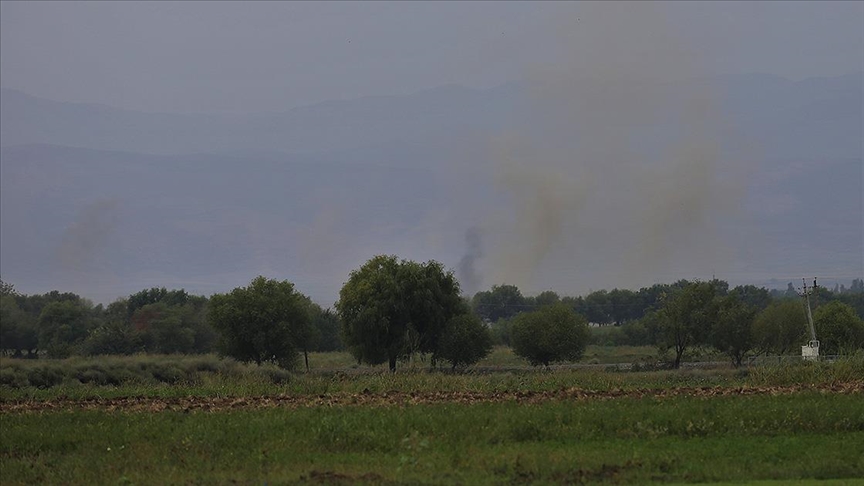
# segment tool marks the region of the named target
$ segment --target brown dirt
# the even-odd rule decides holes
[[[725,396],[780,395],[817,391],[823,393],[851,394],[864,392],[864,381],[846,383],[808,386],[801,385],[761,387],[684,387],[680,388],[594,391],[575,388],[541,392],[522,391],[512,392],[443,392],[439,391],[421,392],[397,392],[313,395],[287,395],[240,397],[184,397],[164,398],[142,397],[71,399],[66,398],[43,400],[10,400],[0,402],[0,413],[37,412],[59,410],[91,410],[141,412],[179,411],[184,412],[246,409],[351,406],[404,406],[418,404],[453,403],[515,402],[528,404],[550,401],[573,401],[627,398],[665,398],[683,396],[706,398]]]

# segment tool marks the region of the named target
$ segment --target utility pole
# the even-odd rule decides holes
[[[806,345],[802,346],[802,358],[805,360],[818,361],[819,355],[819,342],[816,338],[815,329],[811,308],[809,296],[816,290],[817,286],[816,278],[814,277],[813,285],[812,288],[808,288],[806,284],[806,280],[802,278],[803,289],[799,294],[804,300],[806,312],[808,320],[810,335],[810,342]]]

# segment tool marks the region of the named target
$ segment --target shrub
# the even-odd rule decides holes
[[[589,338],[587,323],[585,318],[577,314],[568,306],[564,304],[549,305],[533,312],[519,314],[514,320],[511,330],[511,338],[515,354],[526,359],[533,365],[542,365],[547,366],[553,362],[566,361],[576,361],[581,358]]]
[[[492,338],[489,329],[475,314],[462,314],[451,319],[444,334],[439,341],[439,348],[434,357],[449,361],[453,368],[463,368],[473,364],[487,356],[492,348]]]

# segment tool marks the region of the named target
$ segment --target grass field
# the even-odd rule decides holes
[[[864,477],[864,406],[860,395],[802,393],[784,396],[642,399],[571,402],[553,401],[528,405],[515,402],[366,407],[358,406],[252,410],[230,410],[208,413],[121,413],[98,410],[3,415],[0,449],[4,484],[184,484],[380,483],[477,484],[524,483],[618,483],[738,481],[765,479],[847,479]]]
[[[356,374],[353,369],[306,374],[243,365],[213,357],[138,357],[31,362],[2,360],[3,380],[55,373],[46,369],[55,366],[67,372],[57,385],[43,387],[0,385],[0,484],[591,484],[704,483],[709,482],[779,484],[832,480],[829,484],[864,484],[864,355],[832,364],[810,363],[743,370],[724,369],[630,372],[590,369],[451,374],[406,369],[394,375],[384,372]],[[119,374],[129,381],[112,384],[65,379],[86,375]]]

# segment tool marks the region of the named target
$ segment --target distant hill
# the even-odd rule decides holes
[[[331,101],[278,113],[259,113],[236,115],[189,115],[133,112],[101,105],[57,102],[30,96],[17,90],[3,89],[0,107],[0,138],[3,146],[40,143],[157,154],[188,153],[305,152],[374,149],[386,145],[403,151],[418,144],[432,148],[453,135],[476,129],[488,130],[500,128],[502,122],[512,118],[519,88],[513,84],[490,90],[476,90],[455,86],[447,86],[406,96],[383,96],[344,101]]]
[[[531,122],[522,118],[522,107],[528,102],[524,85],[510,84],[481,91],[457,86],[446,86],[405,96],[380,96],[341,101],[330,101],[282,112],[221,115],[146,113],[122,110],[102,105],[58,102],[39,98],[5,88],[0,91],[0,142],[4,146],[39,143],[156,154],[193,153],[284,152],[288,153],[333,152],[346,150],[411,151],[433,150],[448,146],[451,139],[530,127]],[[813,78],[795,82],[775,76],[757,74],[719,77],[674,86],[684,92],[699,83],[706,83],[719,95],[718,104],[727,121],[768,149],[767,158],[814,157],[859,157],[861,149],[862,105],[862,73],[830,78]]]
[[[327,102],[283,112],[234,115],[183,115],[134,112],[98,105],[49,101],[4,88],[0,94],[0,257],[3,278],[25,292],[55,288],[75,290],[104,302],[151,285],[184,287],[193,292],[210,293],[245,284],[257,274],[290,279],[324,305],[331,304],[348,272],[376,253],[394,253],[414,259],[436,258],[455,268],[464,252],[464,230],[473,225],[515,217],[506,210],[507,194],[488,167],[496,155],[488,146],[490,137],[532,129],[532,120],[525,117],[526,87],[512,84],[486,90],[447,86],[410,95]],[[734,153],[743,139],[753,143],[758,158],[747,173],[746,191],[729,197],[741,198],[741,217],[722,222],[722,233],[747,236],[734,248],[735,268],[719,269],[753,281],[796,274],[802,269],[861,277],[864,246],[862,150],[862,75],[794,81],[763,75],[720,77],[696,82],[712,84],[726,130],[736,134],[720,140],[725,153]],[[565,294],[572,275],[548,283]],[[658,122],[645,138],[677,128]],[[504,242],[486,240],[489,249]]]

